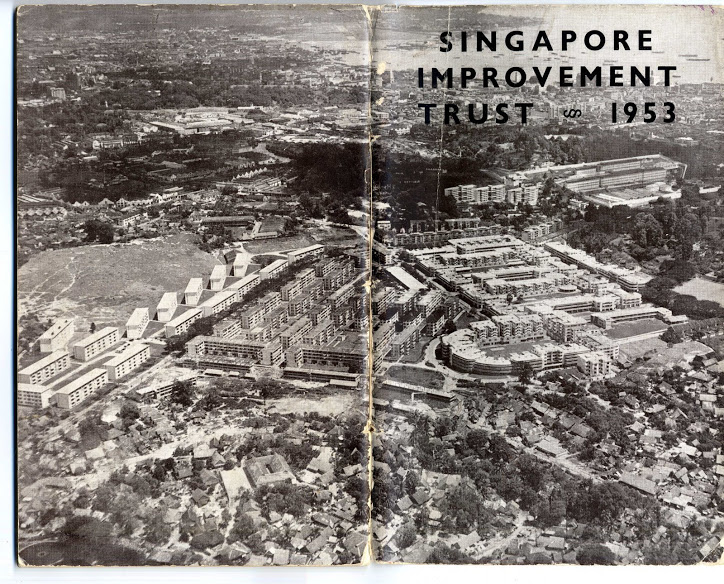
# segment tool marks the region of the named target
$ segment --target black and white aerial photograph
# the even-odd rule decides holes
[[[563,565],[688,565],[721,563],[724,551],[724,8],[704,6],[584,5],[571,6],[153,5],[24,5],[15,12],[15,328],[16,554],[18,566],[350,566],[370,564]]]
[[[361,8],[164,6],[98,6],[24,6],[17,13],[17,378],[18,558],[27,565],[328,565],[362,563],[368,545],[368,386],[369,174],[367,21]]]
[[[372,524],[374,554],[380,561],[439,564],[694,564],[719,560],[724,532],[724,166],[724,22],[720,8],[658,6],[480,7],[383,9],[374,27],[372,75],[373,281],[371,304],[375,362]]]

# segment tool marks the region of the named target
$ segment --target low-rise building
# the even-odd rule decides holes
[[[607,312],[595,312],[591,314],[591,321],[598,326],[604,329],[608,329],[617,324],[625,322],[632,322],[640,320],[653,319],[654,318],[668,322],[672,315],[671,311],[662,307],[648,306],[641,306],[633,308],[615,310]]]
[[[243,464],[243,468],[252,487],[257,488],[263,485],[270,485],[282,483],[288,483],[294,480],[295,478],[289,466],[282,456],[278,454],[271,455],[254,458],[246,460]]]

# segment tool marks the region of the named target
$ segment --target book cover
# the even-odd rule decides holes
[[[724,533],[724,360],[724,259],[721,200],[723,139],[722,12],[718,6],[364,6],[64,5],[19,8],[16,48],[17,554],[22,566],[326,566],[370,563],[668,565],[718,562]]]

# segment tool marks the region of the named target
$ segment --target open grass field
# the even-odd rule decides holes
[[[663,332],[669,327],[661,321],[656,319],[646,319],[641,321],[622,323],[613,326],[610,330],[606,331],[606,335],[613,339],[618,340],[648,333]]]
[[[676,293],[691,295],[700,300],[707,300],[715,302],[724,307],[724,284],[712,281],[700,277],[696,277],[673,289]]]
[[[272,239],[255,241],[248,242],[244,242],[244,247],[250,254],[258,254],[286,252],[299,248],[306,247],[318,243],[313,239],[305,235],[298,235],[290,237],[281,237]]]
[[[620,353],[633,362],[636,358],[647,356],[653,356],[657,354],[661,351],[667,349],[667,344],[663,341],[657,338],[651,338],[621,345]]]
[[[427,388],[442,389],[444,384],[444,378],[442,374],[436,371],[428,370],[417,367],[403,366],[397,366],[393,365],[388,369],[386,377],[392,380],[414,385],[419,385]]]
[[[191,277],[207,276],[217,262],[215,257],[198,249],[190,236],[181,235],[163,239],[141,240],[126,244],[96,245],[46,251],[34,256],[18,270],[17,279],[18,314],[37,312],[42,319],[53,319],[62,317],[77,318],[76,331],[87,330],[91,321],[99,325],[123,325],[136,307],[155,308],[163,293],[183,290]]]

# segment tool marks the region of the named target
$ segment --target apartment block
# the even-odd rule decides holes
[[[220,291],[223,289],[225,281],[227,277],[227,270],[226,265],[215,265],[210,276],[210,289],[213,291]]]
[[[332,313],[332,307],[328,304],[320,304],[313,308],[309,312],[309,316],[314,326],[325,320],[330,318]]]
[[[588,321],[582,317],[578,317],[563,311],[555,311],[545,317],[545,324],[548,334],[554,339],[562,343],[567,343],[573,341],[576,335],[576,332],[588,325]]]
[[[125,376],[145,362],[150,358],[150,349],[148,345],[140,343],[136,343],[129,347],[120,354],[104,364],[106,370],[110,381],[115,381]]]
[[[186,346],[189,357],[199,359],[205,356],[215,356],[240,359],[256,362],[269,366],[279,366],[283,361],[283,351],[279,342],[271,343],[264,341],[254,341],[239,339],[227,339],[205,336],[199,336],[188,342]]]
[[[620,347],[619,343],[609,338],[597,330],[588,330],[579,332],[576,336],[576,341],[592,351],[601,352],[605,354],[613,361],[618,359]]]
[[[62,350],[58,350],[28,366],[21,370],[18,374],[18,381],[22,383],[39,385],[70,367],[70,359],[67,351]]]
[[[287,309],[289,316],[294,317],[307,313],[315,303],[309,294],[305,294],[296,298],[295,298],[288,303]]]
[[[165,329],[165,334],[166,338],[183,334],[187,332],[192,323],[203,317],[203,311],[199,308],[193,308],[186,311],[166,324]]]
[[[39,345],[41,353],[51,353],[60,350],[66,350],[67,346],[75,331],[73,319],[61,319],[57,321],[46,331],[39,337]]]
[[[232,338],[237,336],[241,333],[242,329],[241,323],[236,318],[231,318],[229,319],[225,319],[217,323],[213,326],[214,336],[225,338]]]
[[[157,320],[162,323],[167,323],[172,319],[178,305],[178,300],[176,292],[168,292],[163,295],[157,307]]]
[[[108,376],[106,370],[101,368],[95,368],[74,381],[61,388],[55,393],[56,405],[62,409],[71,409],[81,403],[108,382]]]
[[[126,324],[127,338],[130,340],[135,340],[141,338],[149,322],[149,312],[148,308],[136,308]]]
[[[45,408],[51,405],[51,398],[55,392],[46,386],[38,384],[19,383],[17,389],[17,405],[35,408]]]
[[[403,329],[403,330],[392,338],[390,345],[390,358],[397,359],[410,353],[420,339],[420,327],[413,324]]]
[[[288,301],[302,294],[305,288],[314,281],[314,270],[310,269],[304,270],[293,280],[280,288],[280,296],[282,301]]]
[[[235,290],[227,290],[225,291],[219,292],[198,306],[203,312],[203,316],[207,317],[215,315],[231,307],[238,299],[238,292]]]
[[[386,287],[381,287],[375,290],[372,299],[372,311],[374,315],[383,314],[391,305],[395,298],[396,294],[396,288],[384,286]]]
[[[368,356],[366,343],[358,339],[344,339],[334,344],[323,346],[298,345],[290,347],[286,352],[286,359],[288,364],[294,367],[311,366],[316,369],[333,368],[340,368],[354,372],[361,372],[365,370]]]
[[[591,320],[595,325],[607,330],[617,324],[625,322],[631,322],[655,318],[666,322],[670,320],[672,315],[671,311],[662,307],[648,306],[641,306],[634,308],[622,309],[606,312],[597,312],[591,314]]]
[[[115,327],[105,327],[79,342],[73,345],[73,357],[82,361],[86,361],[109,349],[120,341],[119,329]]]
[[[390,348],[391,342],[395,335],[395,326],[394,322],[390,322],[389,321],[381,324],[373,333],[374,349],[374,354],[383,357],[389,352]]]
[[[303,335],[301,342],[302,344],[316,346],[321,346],[327,344],[333,338],[335,329],[332,320],[328,319],[320,323]]]
[[[259,273],[254,273],[243,277],[243,278],[231,284],[226,288],[229,290],[236,290],[240,301],[246,294],[261,282],[261,278]]]
[[[308,258],[315,257],[320,257],[324,251],[324,245],[316,244],[307,247],[292,251],[287,254],[287,259],[289,264],[292,264],[297,261]]]
[[[284,259],[280,259],[273,262],[267,266],[259,270],[259,274],[262,280],[273,278],[280,276],[283,272],[287,270],[289,264],[288,260]]]
[[[608,376],[611,372],[611,360],[605,353],[596,351],[583,354],[577,357],[577,368],[587,376],[593,379],[600,379]]]
[[[184,292],[184,304],[191,306],[197,306],[200,300],[203,288],[203,282],[202,278],[191,278]]]
[[[306,333],[310,331],[313,327],[310,319],[306,317],[302,317],[294,322],[281,333],[280,336],[281,343],[284,350],[288,349],[292,345],[300,343]]]
[[[260,325],[263,321],[264,317],[267,313],[263,305],[258,304],[248,308],[242,312],[239,316],[242,328],[247,329],[252,329]]]
[[[234,260],[232,268],[232,275],[235,277],[245,277],[248,266],[248,262],[246,257],[241,255],[237,255]]]

